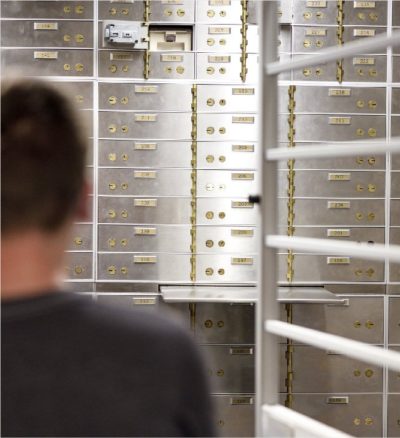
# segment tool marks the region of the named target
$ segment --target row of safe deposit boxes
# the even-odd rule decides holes
[[[205,357],[216,412],[215,419],[217,429],[222,436],[251,436],[254,432],[254,369],[256,349],[254,343],[254,304],[207,303],[187,304],[166,304],[159,295],[123,294],[98,294],[93,297],[98,301],[118,305],[162,312],[179,319],[183,326],[192,333]],[[383,436],[382,412],[387,418],[387,436],[395,437],[400,435],[400,374],[385,371],[378,367],[305,345],[297,344],[291,346],[292,385],[291,406],[297,410],[356,436]],[[311,304],[293,304],[291,310],[293,323],[357,340],[395,350],[400,350],[400,297],[360,296],[341,296],[343,303],[333,305]],[[281,339],[281,374],[280,389],[283,403],[286,397],[286,378],[287,349],[286,340]],[[383,393],[386,379],[388,383],[387,408]],[[281,318],[285,320],[287,311],[282,304]],[[385,326],[388,326],[388,341],[384,338]]]

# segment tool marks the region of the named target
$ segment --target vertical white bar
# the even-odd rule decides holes
[[[260,171],[262,175],[261,222],[262,247],[260,247],[261,261],[259,267],[259,288],[256,323],[256,343],[257,347],[256,370],[256,436],[263,436],[268,437],[277,436],[271,428],[267,426],[263,431],[262,412],[262,404],[278,404],[279,361],[277,338],[264,330],[264,321],[268,319],[279,319],[279,308],[276,296],[276,249],[264,247],[264,235],[276,233],[277,199],[276,177],[277,173],[277,162],[266,162],[265,157],[265,149],[276,147],[277,143],[277,77],[265,75],[265,67],[266,63],[277,61],[278,24],[276,0],[266,0],[260,2],[259,16],[261,17],[260,24],[260,119],[260,148],[262,152],[262,158],[260,162]]]

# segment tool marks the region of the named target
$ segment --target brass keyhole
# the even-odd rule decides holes
[[[355,328],[360,328],[361,326],[361,322],[357,320],[357,321],[354,322],[353,325]]]
[[[217,373],[216,373],[218,377],[223,377],[224,375],[224,370],[222,369],[217,370]]]
[[[217,322],[217,326],[220,328],[223,328],[224,326],[224,321],[221,320]]]
[[[204,323],[204,326],[207,328],[212,328],[213,324],[214,323],[210,320],[206,320]]]

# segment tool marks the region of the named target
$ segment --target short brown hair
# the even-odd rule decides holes
[[[76,208],[83,186],[85,161],[86,141],[73,106],[66,97],[49,84],[39,81],[21,79],[12,82],[2,81],[1,106],[1,198],[2,213],[1,228],[3,233],[28,229],[39,229],[46,232],[55,231],[61,227]]]

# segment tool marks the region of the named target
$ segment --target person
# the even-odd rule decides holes
[[[79,120],[67,98],[47,83],[24,79],[2,84],[1,103],[1,148],[2,170],[1,177],[2,215],[1,219],[2,241],[2,409],[1,416],[2,436],[124,437],[129,436],[214,436],[212,411],[202,359],[191,338],[174,323],[155,315],[127,310],[119,310],[95,303],[79,295],[64,291],[60,280],[64,264],[64,250],[69,239],[73,222],[85,218],[89,189],[84,179],[86,142]]]

